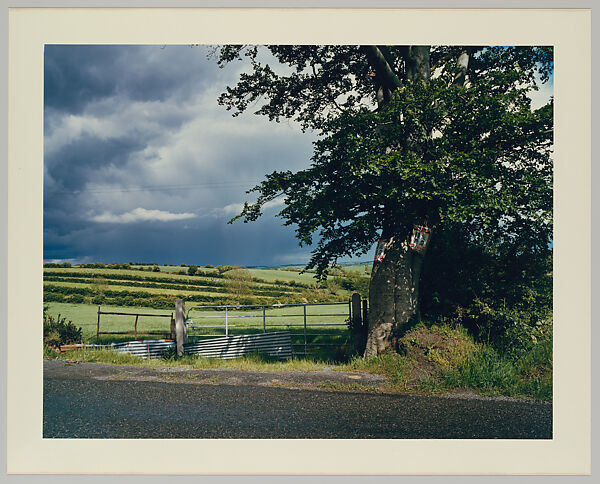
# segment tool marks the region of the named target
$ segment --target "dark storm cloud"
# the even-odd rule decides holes
[[[59,180],[61,189],[68,190],[76,190],[84,188],[86,183],[93,180],[94,175],[100,170],[106,170],[116,166],[121,166],[127,163],[131,154],[142,149],[146,146],[146,140],[142,137],[124,137],[108,139],[101,139],[89,135],[85,135],[68,144],[59,151],[47,157],[48,174],[55,180]]]
[[[114,61],[119,51],[109,46],[74,46],[46,45],[44,52],[45,59],[44,68],[44,97],[45,107],[77,114],[87,103],[114,93],[117,86],[116,81],[112,75],[107,75],[114,67]]]
[[[269,265],[281,263],[298,263],[305,259],[306,249],[299,248],[291,228],[281,226],[280,222],[271,218],[262,220],[254,224],[239,224],[229,225],[218,219],[208,220],[202,226],[190,229],[182,229],[180,224],[175,223],[159,224],[138,223],[124,226],[117,224],[106,224],[100,232],[92,225],[60,235],[53,232],[45,233],[45,259],[75,259],[79,261],[118,262],[141,261],[161,263],[182,263],[202,265],[208,264],[219,265]]]
[[[88,104],[108,96],[116,96],[136,101],[163,101],[172,96],[183,97],[202,88],[219,77],[220,73],[205,62],[207,47],[169,46],[154,46],[82,45],[77,46],[49,45],[45,47],[45,83],[44,92],[46,108],[68,112],[74,114],[81,113]]]
[[[44,183],[44,258],[107,262],[144,260],[171,263],[266,265],[304,261],[308,251],[299,248],[292,229],[273,217],[281,207],[271,207],[258,223],[226,225],[248,198],[245,192],[273,170],[303,168],[309,164],[312,137],[284,123],[278,125],[248,113],[236,118],[216,103],[218,95],[237,80],[241,63],[219,70],[215,61],[206,59],[207,49],[175,46],[47,46],[45,52]]]

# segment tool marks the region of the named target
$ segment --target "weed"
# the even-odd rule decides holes
[[[44,346],[55,348],[57,348],[64,344],[80,343],[82,340],[82,329],[73,324],[71,320],[67,321],[66,317],[61,317],[60,313],[56,318],[48,314],[48,306],[44,304],[43,311],[43,340]]]

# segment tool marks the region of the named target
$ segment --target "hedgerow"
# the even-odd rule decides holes
[[[209,290],[216,293],[227,293],[228,289],[223,284],[206,281],[190,281],[190,285],[185,282],[166,282],[160,283],[131,281],[121,278],[112,281],[112,275],[109,279],[103,280],[103,284],[134,287],[139,287],[161,289],[171,289],[191,291],[198,290],[199,287]],[[51,275],[44,275],[44,281],[53,282],[76,283],[88,283],[99,278],[93,277],[66,277]],[[266,288],[254,285],[250,287],[257,295],[272,296],[276,297],[281,296],[289,292],[293,292],[294,288]]]
[[[117,291],[105,290],[103,294],[97,294],[90,288],[86,288],[45,284],[44,289],[44,302],[91,303],[100,305],[133,306],[146,307],[160,309],[170,309],[174,307],[174,301],[179,298],[192,303],[211,305],[237,305],[242,304],[246,305],[259,304],[300,304],[309,302],[342,301],[348,299],[344,296],[338,296],[322,291],[317,290],[294,294],[289,294],[267,297],[256,295],[246,295],[241,298],[233,296],[216,296],[175,294],[166,296],[153,294],[141,291]]]
[[[149,282],[206,286],[218,286],[223,287],[225,283],[214,281],[207,281],[200,279],[196,279],[196,277],[205,277],[215,279],[224,279],[224,275],[199,270],[194,274],[193,278],[186,278],[178,281],[178,278],[154,276],[145,276],[130,274],[102,274],[90,272],[75,271],[59,271],[61,272],[47,271],[43,272],[45,277],[70,277],[90,279],[100,277],[108,277],[114,280]],[[296,288],[309,288],[311,285],[295,281],[279,281],[271,282],[253,276],[252,281],[256,283],[271,285],[283,288],[287,287]]]

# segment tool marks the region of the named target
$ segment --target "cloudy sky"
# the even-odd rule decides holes
[[[297,170],[309,166],[314,136],[289,123],[274,123],[248,112],[236,118],[216,103],[218,96],[229,85],[235,84],[240,72],[247,66],[240,62],[218,69],[215,59],[207,59],[208,47],[172,46],[82,46],[65,45],[45,47],[44,82],[44,261],[119,262],[139,261],[178,264],[279,265],[305,263],[311,248],[300,248],[291,227],[284,227],[281,219],[274,217],[281,207],[272,202],[258,222],[226,224],[237,213],[249,196],[244,193],[274,170]],[[552,83],[548,83],[536,96],[535,107],[545,103],[552,92]]]
[[[249,199],[245,192],[274,170],[304,168],[310,164],[313,136],[288,123],[273,123],[262,117],[247,113],[235,118],[215,101],[227,85],[234,85],[244,64],[236,63],[219,70],[214,59],[207,59],[207,47],[171,46],[45,46],[44,185],[44,257],[45,261],[104,262],[153,261],[159,263],[266,265],[301,263],[307,260],[311,248],[300,248],[291,227],[283,227],[281,219],[274,217],[280,208],[273,202],[258,222],[226,224],[229,219],[238,214],[244,201]]]

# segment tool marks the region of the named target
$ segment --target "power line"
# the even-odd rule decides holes
[[[232,183],[222,182],[201,184],[183,185],[146,186],[139,187],[119,188],[101,188],[97,189],[91,188],[87,189],[87,188],[72,190],[60,190],[55,193],[113,193],[130,192],[153,191],[162,191],[181,190],[198,189],[215,188],[219,189],[236,188],[250,188],[260,183],[260,181],[249,181]]]

